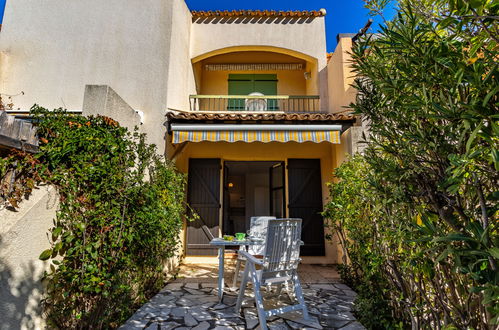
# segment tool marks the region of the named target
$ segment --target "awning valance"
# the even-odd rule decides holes
[[[221,141],[228,142],[312,142],[318,143],[323,142],[328,142],[336,144],[340,144],[340,137],[341,125],[239,125],[216,124],[172,124],[171,127],[173,134],[173,143],[176,144],[186,142],[199,142],[206,141],[217,142]]]

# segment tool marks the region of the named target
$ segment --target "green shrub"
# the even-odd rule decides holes
[[[49,235],[52,247],[39,255],[42,260],[51,259],[51,271],[46,274],[47,288],[44,309],[52,326],[62,328],[111,328],[119,326],[143,302],[162,287],[166,279],[165,264],[177,251],[184,212],[184,176],[176,172],[173,165],[156,154],[154,146],[146,144],[144,135],[130,133],[110,118],[73,116],[59,110],[51,112],[36,106],[32,110],[41,142],[40,153],[33,156],[25,155],[16,158],[18,162],[36,174],[37,179],[57,187],[60,201],[60,207]]]
[[[369,124],[366,153],[343,165],[336,172],[340,182],[331,186],[331,201],[326,210],[329,224],[338,236],[347,254],[348,276],[356,280],[356,289],[360,290],[360,308],[374,308],[383,298],[389,303],[394,318],[413,328],[431,328],[488,329],[497,327],[499,320],[499,237],[498,233],[499,187],[499,99],[498,42],[497,15],[499,5],[492,1],[432,1],[400,0],[398,15],[377,33],[358,41],[352,50],[353,66],[357,76],[354,85],[359,93],[353,110]],[[365,288],[372,290],[375,301],[366,301]],[[384,4],[386,0],[368,2]]]
[[[331,201],[326,205],[323,215],[328,219],[327,225],[339,239],[340,245],[343,250],[343,264],[339,265],[339,271],[343,280],[356,291],[358,295],[355,302],[355,314],[359,321],[369,329],[383,329],[396,328],[397,324],[392,315],[392,310],[388,301],[390,295],[384,291],[389,285],[383,274],[381,267],[384,261],[381,249],[382,242],[377,241],[381,236],[377,231],[379,227],[375,226],[376,218],[382,212],[376,205],[376,199],[369,181],[370,168],[361,156],[356,156],[352,159],[342,164],[334,173],[339,182],[329,184]],[[326,237],[331,240],[332,236]]]

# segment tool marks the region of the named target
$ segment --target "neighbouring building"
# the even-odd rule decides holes
[[[48,108],[64,108],[85,114],[101,114],[110,116],[129,127],[137,125],[180,170],[188,175],[188,202],[200,216],[199,221],[185,223],[183,253],[189,259],[205,260],[217,252],[208,245],[209,239],[204,224],[214,236],[247,231],[251,215],[273,215],[279,217],[298,217],[303,219],[303,262],[329,264],[340,262],[340,249],[325,240],[324,220],[320,213],[329,196],[326,183],[333,180],[332,172],[345,158],[345,154],[356,151],[360,128],[345,107],[355,98],[348,55],[353,35],[339,35],[337,48],[327,61],[324,11],[190,11],[183,0],[106,0],[69,1],[65,0],[7,0],[0,36],[0,93],[12,95],[18,114],[36,103]]]

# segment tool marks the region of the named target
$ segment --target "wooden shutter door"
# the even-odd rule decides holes
[[[302,239],[305,243],[301,250],[301,254],[305,256],[325,256],[324,235],[324,222],[321,213],[323,209],[322,200],[322,189],[320,163],[320,159],[288,159],[289,202],[289,216],[293,218],[302,218]]]
[[[187,191],[188,202],[192,209],[198,214],[199,218],[194,221],[187,222],[187,255],[216,255],[218,251],[209,245],[210,238],[208,234],[203,230],[203,226],[209,230],[214,237],[219,237],[219,231],[220,193],[220,159],[189,159],[188,186],[188,193]]]

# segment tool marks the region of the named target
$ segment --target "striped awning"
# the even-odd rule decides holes
[[[218,142],[222,141],[227,142],[295,142],[313,142],[317,143],[326,142],[340,144],[340,137],[341,125],[226,125],[204,124],[200,125],[182,124],[172,124],[173,142],[175,144],[186,142],[200,142],[205,141]]]

